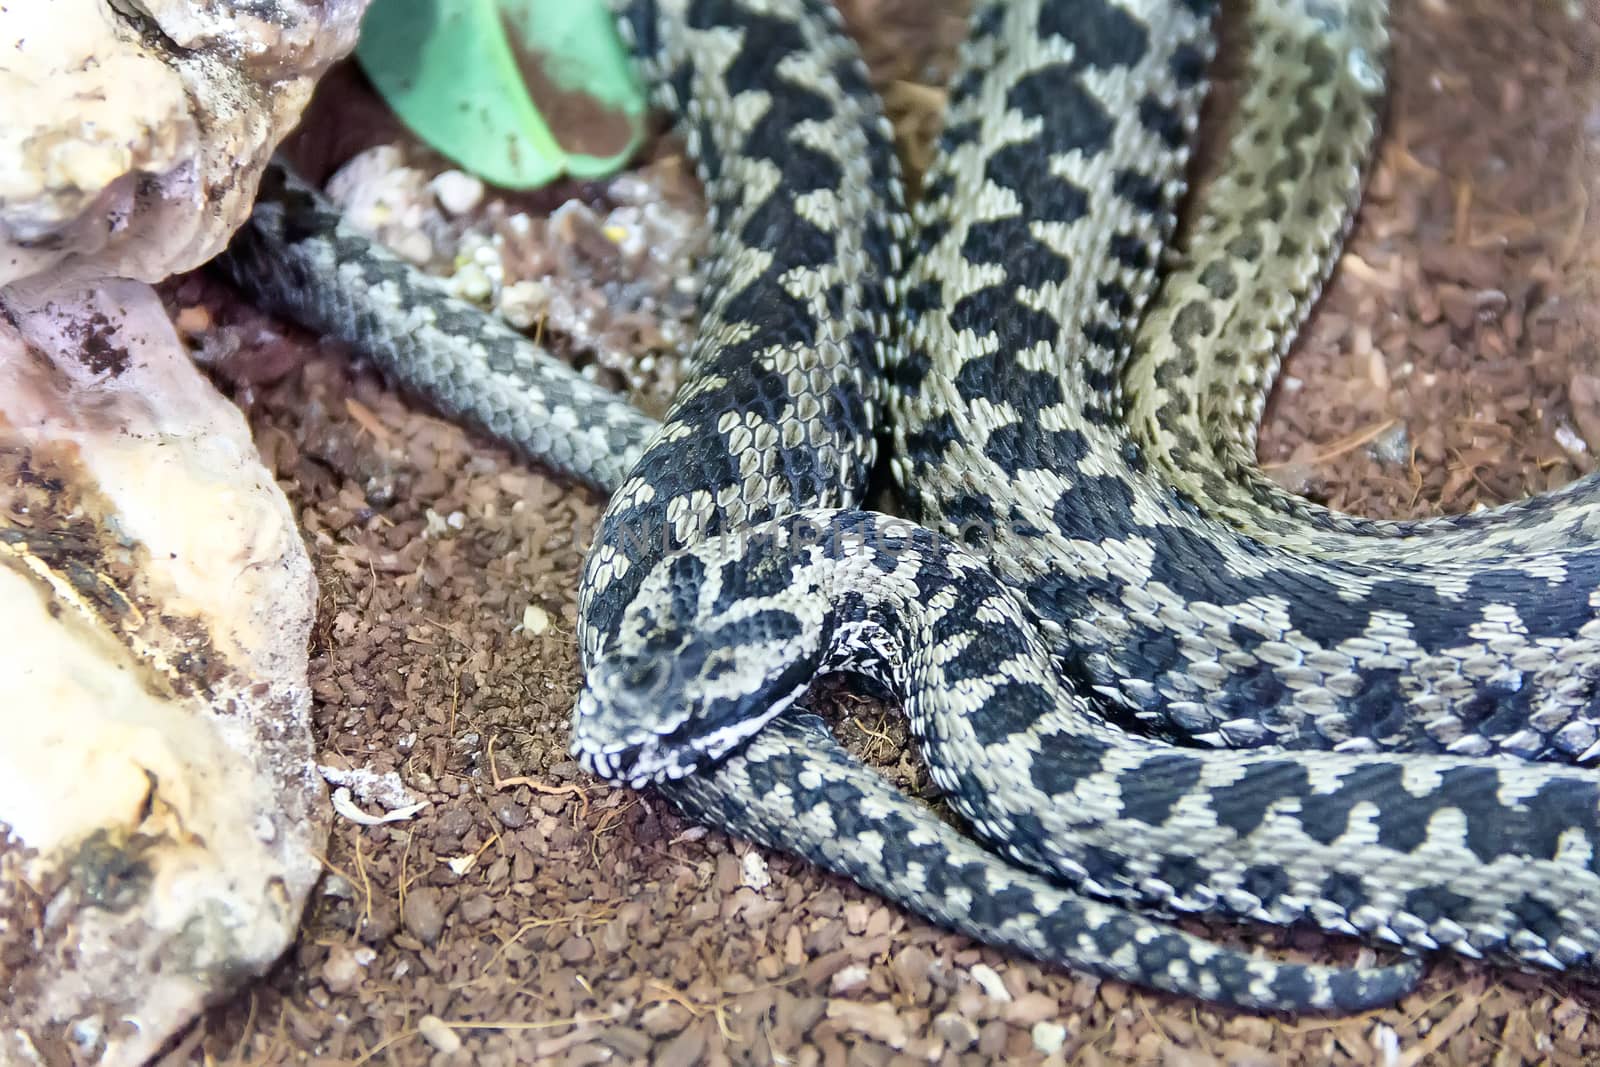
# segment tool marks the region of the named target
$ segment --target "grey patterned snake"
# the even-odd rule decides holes
[[[1317,292],[1348,219],[1372,127],[1384,31],[1368,0],[1263,3],[1252,25],[1261,86],[1247,97],[1233,167],[1202,205],[1184,265],[1160,279],[1211,44],[1204,0],[993,0],[979,4],[914,236],[904,222],[885,122],[830,5],[809,0],[663,0],[621,4],[621,22],[662,107],[678,115],[713,208],[699,334],[682,390],[660,428],[372,247],[283,175],[273,175],[227,266],[260,301],[354,344],[438,406],[613,494],[582,579],[580,638],[588,678],[575,715],[574,748],[605,778],[659,787],[692,817],[805,857],[981,939],[1100,973],[1246,1007],[1353,1009],[1394,999],[1415,979],[1414,966],[1349,971],[1274,963],[1208,944],[1123,905],[1224,913],[1555,967],[1592,968],[1600,941],[1600,780],[1588,771],[1484,755],[1574,759],[1593,743],[1597,567],[1588,532],[1587,484],[1487,515],[1416,526],[1350,520],[1277,493],[1254,472],[1247,446],[1278,357]],[[904,704],[935,779],[976,832],[1023,867],[979,849],[852,761],[815,720],[788,710],[818,674],[843,670],[873,678]],[[921,527],[858,509],[885,421],[892,422],[894,471]]]

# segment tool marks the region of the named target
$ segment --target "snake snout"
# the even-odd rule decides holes
[[[610,781],[636,785],[687,774],[694,766],[683,758],[674,736],[687,728],[692,733],[692,705],[686,691],[705,655],[695,649],[700,639],[692,637],[668,648],[658,645],[629,652],[613,651],[591,666],[574,710],[572,752],[586,770]]]
[[[633,699],[634,689],[609,685],[602,671],[593,671],[580,693],[574,711],[571,751],[586,772],[615,783],[630,783],[662,777],[651,768],[650,753],[659,739],[644,725],[649,721],[646,709]]]
[[[676,641],[661,631],[627,651],[612,649],[591,666],[575,709],[572,751],[586,771],[615,782],[637,785],[688,776],[726,755],[794,701],[818,671],[816,649],[779,649],[789,630],[775,629],[770,622],[734,639],[722,632],[686,635]]]

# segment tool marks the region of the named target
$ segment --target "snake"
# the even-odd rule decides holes
[[[1349,1010],[1394,999],[1416,980],[1415,964],[1345,970],[1266,961],[1189,936],[1148,910],[1222,913],[1559,968],[1589,966],[1600,938],[1600,784],[1588,770],[1511,759],[1583,757],[1592,625],[1584,488],[1432,527],[1367,524],[1284,498],[1247,471],[1218,490],[1215,469],[1240,465],[1248,423],[1347,223],[1380,85],[1381,22],[1365,0],[1260,5],[1252,26],[1261,69],[1285,71],[1299,116],[1284,120],[1282,91],[1248,103],[1239,143],[1257,160],[1285,121],[1291,155],[1328,137],[1338,175],[1321,175],[1316,151],[1253,180],[1271,208],[1295,196],[1325,236],[1298,246],[1259,209],[1203,214],[1170,300],[1153,299],[1209,61],[1211,5],[1197,0],[989,0],[978,5],[915,229],[905,222],[889,135],[859,59],[829,4],[803,0],[662,0],[619,4],[619,22],[659,106],[676,115],[707,192],[714,237],[703,268],[700,330],[679,395],[659,426],[373,246],[282,171],[273,171],[223,265],[260,303],[352,344],[435,406],[612,495],[580,584],[580,647],[587,677],[574,716],[574,751],[602,778],[657,788],[691,817],[813,861],[955,929],[1041,958],[1205,999],[1255,1008]],[[853,761],[797,703],[820,673],[865,676],[903,704],[936,782],[988,849],[979,847]],[[882,432],[893,433],[892,468],[917,524],[860,510]],[[1207,409],[1189,387],[1215,333],[1239,348],[1205,372],[1250,396]],[[1292,290],[1257,317],[1239,293],[1270,291],[1278,262],[1297,266]],[[1397,674],[1438,671],[1440,710],[1412,700]],[[1547,605],[1560,617],[1530,631],[1529,608]],[[1461,712],[1486,692],[1492,715]],[[1201,444],[1219,426],[1236,438]]]
[[[689,418],[719,421],[751,403],[725,391],[754,389],[759,397],[774,395],[772,380],[750,379],[751,330],[764,325],[785,340],[817,319],[816,308],[797,308],[764,248],[777,244],[797,188],[814,192],[820,183],[805,170],[838,154],[833,135],[859,147],[867,170],[842,187],[878,193],[843,198],[850,214],[833,222],[865,262],[859,273],[835,272],[855,311],[830,306],[828,320],[849,327],[816,352],[819,387],[796,406],[830,401],[838,427],[835,450],[791,448],[786,460],[802,471],[820,454],[839,461],[811,475],[823,502],[856,499],[874,446],[871,436],[885,360],[876,337],[885,331],[901,221],[890,138],[857,58],[830,8],[805,3],[774,14],[758,3],[699,6],[702,25],[692,34],[682,6],[633,5],[627,26],[647,67],[656,56],[666,105],[696,118],[685,131],[719,222],[762,239],[724,239],[708,256],[703,317],[699,361],[665,427],[658,427],[491,316],[457,300],[361,234],[281,164],[267,169],[252,217],[217,264],[264,307],[352,345],[443,413],[474,425],[561,472],[635,503],[651,483],[637,469],[656,462],[662,484],[719,484],[729,476],[684,443]],[[756,842],[795,853],[958,931],[1053,962],[1222,1003],[1273,1010],[1353,1010],[1394,1000],[1417,981],[1415,963],[1348,969],[1280,963],[1219,946],[1117,905],[1107,905],[1001,860],[899,793],[841,749],[817,718],[796,713],[770,723],[719,765],[659,788],[690,817]],[[815,120],[837,109],[840,117],[824,138],[828,156],[797,154],[791,113],[769,120],[767,155],[785,161],[778,175],[761,174],[755,160],[738,162],[739,187],[718,182],[714,162],[751,154],[751,141],[729,132],[727,111],[715,111],[717,76],[694,73],[687,60],[727,33],[711,54],[761,53],[750,74],[763,92],[781,62],[795,65],[784,77],[803,89],[788,106]],[[741,206],[745,186],[766,182],[770,200]],[[834,60],[826,74],[816,66],[819,55]]]
[[[1595,499],[1593,479],[1491,512],[1420,523],[1380,523],[1318,510],[1270,485],[1253,467],[1254,426],[1286,341],[1312,303],[1360,190],[1360,161],[1372,139],[1383,35],[1372,4],[1307,1],[1257,6],[1251,27],[1258,78],[1183,267],[1166,277],[1160,304],[1140,320],[1129,367],[1120,322],[1139,315],[1154,283],[1153,251],[1172,227],[1173,180],[1148,182],[1114,222],[1097,219],[1055,242],[992,235],[1002,222],[1045,217],[1095,185],[1094,162],[1067,189],[1010,188],[992,179],[992,157],[946,150],[932,175],[925,250],[908,276],[910,328],[894,411],[897,479],[919,520],[981,545],[1001,575],[1029,602],[1061,660],[1125,715],[1165,736],[1213,744],[1509,755],[1582,762],[1596,755]],[[1038,141],[1002,148],[1013,172],[1072,167]],[[976,225],[960,206],[1006,193],[1017,198],[1018,214]],[[1160,121],[1173,130],[1190,122],[1193,104],[1181,97]],[[1073,345],[1072,358],[1048,361],[1023,354],[1049,344]],[[997,328],[963,337],[968,312],[977,306]],[[977,107],[1002,138],[1007,108]],[[985,249],[999,282],[973,272]]]
[[[907,335],[894,398],[895,470],[918,519],[955,537],[980,540],[996,572],[1025,600],[1063,679],[1158,735],[1260,751],[1174,754],[1097,727],[1092,703],[1069,716],[1052,689],[994,658],[943,675],[944,690],[982,679],[981,712],[923,711],[924,748],[935,779],[983,836],[1017,858],[1119,900],[1291,922],[1562,967],[1592,967],[1595,943],[1593,774],[1457,761],[1453,755],[1580,761],[1594,756],[1596,608],[1600,569],[1592,532],[1594,480],[1485,514],[1429,523],[1370,523],[1306,509],[1247,479],[1228,492],[1216,470],[1227,453],[1236,472],[1254,440],[1228,438],[1258,410],[1285,342],[1262,340],[1299,323],[1327,268],[1280,269],[1336,249],[1359,189],[1383,35],[1372,4],[1258,4],[1251,26],[1256,69],[1281,72],[1256,82],[1201,224],[1152,315],[1140,314],[1154,287],[1154,249],[1173,229],[1172,178],[1112,176],[1080,144],[1091,137],[1117,159],[1148,157],[1151,122],[1118,124],[1112,115],[1153,114],[1157,138],[1193,122],[1186,95],[1138,99],[1150,79],[1128,78],[1126,99],[1076,144],[1028,130],[1020,87],[1042,65],[1029,11],[995,6],[1013,75],[956,102],[923,208],[920,253],[907,270]],[[1085,212],[1083,190],[1124,182],[1121,211]],[[1183,43],[1140,53],[1149,66],[1199,65]],[[1209,374],[1233,390],[1255,380],[1253,399],[1229,407],[1204,383]],[[1049,228],[1064,216],[1087,226]],[[1071,98],[1071,81],[1047,95]]]

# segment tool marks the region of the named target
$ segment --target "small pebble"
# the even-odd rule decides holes
[[[1041,992],[1033,991],[1024,994],[1007,1007],[1003,1017],[1015,1025],[1027,1026],[1056,1017],[1061,1012],[1056,998]]]
[[[1568,396],[1577,430],[1590,451],[1600,451],[1600,377],[1581,373],[1574,373],[1569,380]]]
[[[448,1055],[459,1051],[462,1046],[461,1039],[453,1028],[436,1016],[429,1014],[417,1019],[417,1030],[435,1050]]]
[[[1128,996],[1127,987],[1119,983],[1105,983],[1100,988],[1100,996],[1109,1011],[1114,1012],[1120,1011],[1127,1003]]]
[[[476,303],[485,303],[493,294],[493,283],[483,268],[475,262],[467,262],[459,267],[450,281],[451,290],[456,295],[465,300]]]
[[[1387,1066],[1398,1062],[1400,1053],[1398,1035],[1395,1030],[1383,1023],[1378,1023],[1374,1027],[1371,1037],[1371,1042],[1378,1055],[1378,1062]]]
[[[1406,424],[1402,421],[1398,421],[1374,441],[1371,446],[1373,452],[1381,462],[1393,465],[1403,465],[1409,462],[1411,454],[1411,441]]]
[[[652,1005],[643,1012],[640,1018],[640,1024],[646,1033],[655,1037],[661,1037],[679,1032],[687,1025],[691,1018],[689,1012],[679,1004],[668,1001],[661,1001]]]
[[[363,941],[374,944],[380,943],[387,940],[395,934],[399,927],[399,918],[392,903],[380,900],[374,900],[370,914],[364,917],[359,930],[359,935]]]
[[[510,324],[519,329],[527,329],[533,326],[548,304],[549,294],[546,288],[538,282],[530,280],[520,280],[508,285],[500,292],[499,311]]]
[[[425,886],[412,889],[406,896],[403,908],[403,920],[406,930],[419,941],[430,946],[436,943],[443,927],[446,911],[438,889]]]
[[[889,1002],[865,1003],[849,1000],[831,1000],[827,1006],[827,1017],[843,1028],[864,1034],[895,1049],[903,1049],[910,1040],[910,1029],[904,1017]]]
[[[999,1062],[1000,1057],[1005,1053],[1010,1029],[1001,1020],[991,1020],[980,1029],[978,1040],[978,1052],[992,1062]]]
[[[406,230],[398,230],[385,234],[385,243],[399,256],[415,264],[421,265],[429,262],[434,257],[434,247],[429,237],[420,231]]]
[[[101,1042],[104,1029],[104,1023],[100,1018],[91,1015],[76,1020],[68,1030],[69,1035],[74,1044],[87,1052],[94,1049]]]
[[[499,822],[508,829],[518,829],[525,825],[527,818],[527,811],[524,806],[506,798],[499,798],[491,804],[491,810]]]
[[[458,170],[448,170],[438,175],[429,183],[429,187],[441,206],[452,215],[460,216],[472,211],[481,201],[484,194],[484,184],[480,179]]]
[[[840,995],[848,995],[858,992],[867,986],[870,976],[869,968],[864,964],[857,963],[845,967],[834,974],[831,980],[831,988],[834,993]]]
[[[536,604],[530,604],[523,610],[522,627],[525,633],[531,635],[538,635],[546,632],[549,628],[551,621],[549,613],[543,608]]]
[[[741,860],[742,870],[742,881],[744,885],[758,892],[767,888],[771,885],[771,877],[765,859],[757,852],[752,850],[745,853]]]
[[[460,906],[460,914],[465,922],[475,925],[482,922],[494,913],[494,900],[486,893],[481,893],[463,900]]]
[[[364,962],[358,954],[342,943],[335,943],[330,949],[328,958],[322,966],[322,981],[329,991],[336,994],[346,994],[354,989],[364,973]],[[371,949],[363,948],[360,951],[368,961],[374,956]]]
[[[653,1062],[655,1067],[690,1067],[701,1062],[706,1050],[706,1040],[700,1026],[686,1028],[658,1052]]]
[[[998,973],[986,964],[979,963],[972,966],[969,973],[990,998],[1001,1003],[1008,1003],[1013,999]]]
[[[459,806],[444,808],[440,814],[436,823],[437,832],[459,839],[472,831],[476,823],[473,813]]]
[[[972,1047],[978,1039],[978,1031],[974,1024],[960,1015],[950,1012],[944,1012],[934,1018],[932,1025],[934,1031],[949,1047],[952,1052],[962,1052]]]
[[[591,941],[584,937],[572,936],[563,941],[558,951],[561,958],[565,961],[571,963],[583,962],[593,957],[594,949]]]
[[[194,305],[181,308],[175,317],[174,324],[180,333],[191,336],[206,332],[212,326],[212,319],[209,311],[204,305]]]
[[[930,974],[934,965],[933,959],[925,949],[913,944],[901,949],[890,961],[890,968],[907,991],[921,999],[926,997],[930,981]]]
[[[1059,1023],[1040,1021],[1031,1028],[1031,1036],[1034,1048],[1042,1054],[1049,1055],[1058,1051],[1063,1047],[1066,1036],[1066,1028]]]

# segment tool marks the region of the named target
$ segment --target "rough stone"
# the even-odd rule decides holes
[[[287,502],[259,460],[242,416],[193,367],[154,293],[142,283],[122,281],[82,290],[14,287],[0,296],[0,622],[0,734],[0,941],[6,942],[8,995],[0,1005],[0,1062],[140,1063],[203,1006],[269,966],[292,940],[324,848],[329,820],[310,735],[307,640],[315,606],[314,576]]]
[[[353,47],[366,0],[143,0],[139,5],[100,0],[54,0],[0,5],[0,35],[10,50],[0,82],[8,106],[0,130],[0,285],[54,270],[62,280],[117,276],[153,281],[211,259],[249,212],[263,165],[297,120],[319,74]]]

